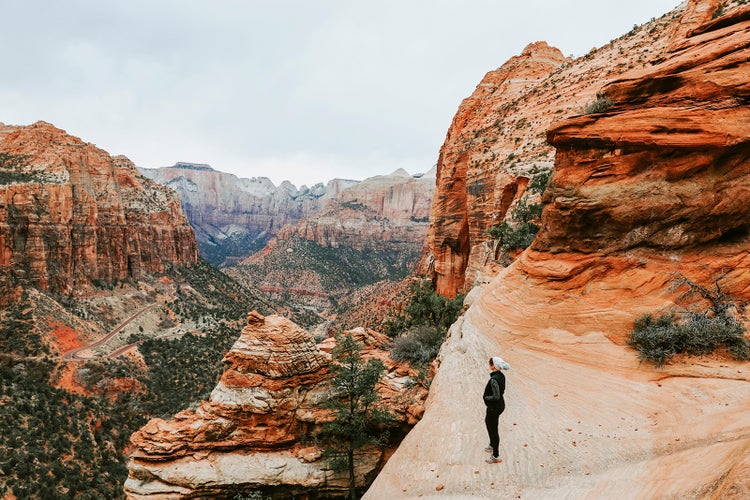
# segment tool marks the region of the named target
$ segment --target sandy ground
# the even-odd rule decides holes
[[[747,481],[734,478],[747,474],[750,447],[750,363],[696,357],[657,369],[638,360],[635,352],[616,339],[631,328],[633,318],[666,305],[665,297],[642,288],[663,286],[637,274],[623,277],[615,274],[582,293],[568,294],[513,271],[513,266],[484,288],[463,318],[455,324],[442,351],[440,368],[433,382],[425,416],[409,434],[364,497],[368,499],[409,498],[704,498],[716,491],[717,497],[750,497]],[[500,419],[501,464],[485,464],[487,441],[481,395],[488,376],[486,367],[488,356],[500,354],[513,366],[507,373],[506,410]]]

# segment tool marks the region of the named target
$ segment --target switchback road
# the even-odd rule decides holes
[[[86,350],[91,350],[104,344],[121,331],[129,324],[138,317],[148,311],[158,306],[159,306],[158,302],[147,306],[139,310],[118,325],[102,338],[86,346],[83,346],[63,353],[62,358],[66,360],[83,359],[87,359],[93,356],[81,356],[80,353]]]

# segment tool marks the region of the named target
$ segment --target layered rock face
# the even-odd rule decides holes
[[[609,252],[640,248],[674,250],[706,244],[744,242],[750,228],[746,200],[750,180],[748,134],[750,89],[748,61],[750,34],[741,12],[695,29],[685,41],[671,50],[668,60],[655,66],[645,75],[634,75],[605,86],[601,91],[615,104],[605,112],[575,118],[550,130],[547,139],[558,149],[555,179],[546,194],[545,229],[533,246],[538,251]]]
[[[112,157],[104,151],[44,122],[39,122],[25,127],[0,125],[0,151],[2,155],[0,197],[0,296],[7,299],[15,294],[16,287],[29,285],[54,292],[68,294],[75,289],[85,288],[94,280],[106,282],[136,278],[145,273],[163,273],[167,263],[191,265],[197,261],[197,248],[192,229],[182,213],[179,202],[171,191],[142,177],[126,157]]]
[[[230,263],[247,256],[261,249],[271,237],[287,224],[295,224],[304,218],[318,212],[326,201],[356,182],[338,179],[330,181],[327,185],[317,184],[310,188],[303,186],[298,189],[287,181],[277,187],[266,177],[248,179],[217,171],[207,165],[184,163],[178,163],[173,166],[156,169],[140,169],[144,175],[175,190],[179,197],[184,211],[195,230],[201,254],[215,265]]]
[[[527,188],[530,179],[551,169],[555,151],[546,141],[546,131],[555,122],[567,116],[580,113],[594,100],[603,83],[614,79],[625,72],[647,67],[664,57],[667,50],[687,29],[706,17],[706,5],[696,6],[690,5],[634,29],[626,35],[575,60],[564,57],[559,50],[542,42],[532,43],[518,56],[512,58],[499,68],[487,73],[471,96],[461,103],[441,149],[437,169],[437,183],[427,244],[428,255],[421,265],[422,272],[431,272],[438,292],[449,297],[464,291],[496,274],[495,252],[486,230],[510,218],[521,197],[530,197]],[[530,199],[538,201],[538,195],[532,194]]]
[[[421,255],[428,227],[431,202],[435,183],[434,171],[412,176],[402,169],[391,174],[369,178],[338,193],[318,213],[282,230],[264,249],[225,271],[234,278],[257,287],[277,298],[301,308],[314,308],[316,312],[330,315],[329,309],[337,309],[354,291],[382,280],[400,280],[414,270]]]
[[[321,459],[321,451],[311,444],[303,444],[332,415],[320,405],[334,393],[329,381],[331,339],[318,346],[307,332],[280,316],[263,316],[253,311],[248,317],[247,324],[238,340],[224,358],[225,370],[211,397],[195,410],[185,410],[169,421],[153,419],[130,439],[134,448],[129,464],[130,474],[125,484],[125,494],[132,499],[203,498],[231,498],[237,494],[261,490],[280,498],[303,494],[313,494],[331,497],[346,494],[349,477],[332,473]],[[388,340],[374,332],[360,329],[348,333],[365,345],[364,357],[377,356],[387,362],[388,370],[378,387],[384,403],[407,429],[421,416],[426,390],[417,384],[405,388],[416,374],[389,362],[386,351],[378,350]],[[379,466],[382,457],[380,451],[372,450],[357,468],[358,481],[361,485]]]
[[[531,248],[483,288],[471,291],[468,312],[454,325],[440,355],[440,365],[430,393],[424,418],[409,434],[364,498],[412,498],[440,496],[495,498],[746,498],[750,493],[746,472],[750,463],[750,365],[719,353],[696,358],[679,358],[660,369],[638,361],[636,352],[624,344],[636,317],[673,307],[677,296],[669,289],[676,272],[708,287],[718,278],[724,291],[742,302],[750,299],[750,237],[745,227],[750,217],[750,131],[747,127],[750,99],[750,8],[725,3],[724,15],[714,20],[705,2],[689,2],[681,25],[690,27],[681,39],[673,38],[662,62],[642,71],[630,73],[599,90],[614,102],[606,112],[575,117],[551,129],[548,136],[557,149],[554,178],[547,192],[541,232]],[[480,397],[486,378],[486,359],[496,353],[508,360],[506,410],[500,419],[501,464],[483,463],[487,435],[482,420],[484,409]],[[453,431],[437,448],[424,445],[449,426]]]
[[[293,234],[324,247],[346,247],[358,250],[401,251],[405,245],[420,250],[426,235],[435,183],[435,170],[415,178],[401,169],[391,174],[372,177],[342,191],[315,216],[304,219],[293,228],[288,228],[280,235],[280,239],[287,238]]]

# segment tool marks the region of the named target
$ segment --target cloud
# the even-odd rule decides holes
[[[630,2],[578,0],[528,0],[524,2],[428,0],[382,0],[375,2],[332,0],[217,0],[212,2],[179,0],[111,2],[73,0],[65,2],[9,2],[3,9],[7,22],[0,34],[0,44],[6,48],[0,85],[0,122],[24,124],[44,119],[115,154],[125,154],[141,166],[167,166],[178,160],[200,162],[246,177],[288,175],[295,184],[325,181],[332,177],[362,178],[403,167],[411,173],[431,168],[460,100],[469,95],[486,72],[500,65],[532,41],[545,40],[569,54],[580,55],[671,9],[674,0],[639,0]]]

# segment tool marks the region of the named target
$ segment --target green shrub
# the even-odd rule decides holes
[[[433,285],[429,280],[424,280],[410,285],[411,297],[403,312],[396,318],[386,324],[386,333],[393,337],[400,335],[414,326],[425,325],[436,327],[446,332],[450,325],[454,323],[460,314],[463,306],[464,294],[459,294],[453,299],[448,299],[435,292]]]
[[[185,408],[189,403],[208,399],[223,370],[222,360],[225,353],[230,349],[240,333],[237,329],[221,324],[206,330],[203,336],[194,335],[189,333],[177,339],[151,339],[144,341],[139,350],[143,356],[149,368],[148,373],[140,379],[147,393],[143,399],[143,408],[147,414],[163,417],[169,417]]]
[[[548,186],[552,173],[552,168],[538,173],[533,176],[528,186],[528,190],[533,193],[542,194]]]
[[[333,420],[324,423],[321,431],[315,438],[320,440],[324,459],[334,471],[347,471],[349,478],[349,498],[358,499],[356,483],[356,466],[360,463],[361,449],[371,446],[380,446],[385,444],[388,435],[386,428],[394,424],[394,416],[377,405],[380,397],[375,387],[385,370],[385,366],[381,360],[376,358],[363,359],[362,354],[363,345],[356,341],[351,335],[337,334],[335,347],[331,350],[332,360],[330,367],[332,376],[331,386],[337,390],[338,397],[332,397],[323,402],[322,406],[333,411]]]
[[[543,206],[540,204],[528,204],[526,200],[522,200],[515,209],[512,215],[513,222],[503,221],[498,225],[492,227],[486,231],[489,237],[499,241],[500,248],[505,253],[515,250],[527,248],[534,240],[539,230],[540,226],[532,221],[538,221],[541,217]]]
[[[0,427],[3,431],[0,435],[0,491],[10,498],[123,498],[122,485],[128,474],[122,450],[126,447],[131,434],[146,422],[137,407],[127,402],[131,395],[123,394],[114,402],[105,398],[81,396],[50,385],[49,381],[56,368],[52,361],[26,358],[0,353]]]
[[[399,362],[407,361],[416,364],[426,364],[436,357],[445,338],[445,331],[434,326],[424,325],[418,325],[411,328],[405,333],[394,340],[394,346],[390,355],[393,360]]]
[[[4,152],[0,152],[0,185],[4,185],[20,183],[42,182],[55,182],[55,176],[45,174],[44,172],[34,171],[28,167],[29,155],[20,155]]]
[[[457,319],[463,308],[464,294],[458,294],[454,299],[449,299],[436,293],[432,284],[428,279],[410,285],[411,297],[403,312],[396,318],[386,323],[385,331],[389,336],[394,337],[394,346],[390,354],[391,359],[398,362],[406,361],[418,366],[422,371],[438,353],[449,328]]]
[[[584,109],[584,114],[593,114],[606,112],[608,110],[613,106],[614,102],[607,95],[602,93],[598,93],[596,99],[592,102],[587,105]]]
[[[677,354],[701,355],[711,353],[723,347],[736,359],[745,360],[750,359],[750,342],[744,337],[745,329],[743,325],[733,318],[727,315],[710,316],[705,313],[690,313],[685,320],[679,321],[671,314],[663,315],[655,319],[650,314],[637,319],[628,341],[629,345],[639,351],[639,359],[652,362],[658,367]]]
[[[529,223],[533,221],[538,221],[541,217],[543,208],[541,204],[528,204],[524,198],[517,206],[513,214],[513,218],[523,223]]]
[[[508,222],[504,221],[497,226],[490,228],[487,232],[490,237],[499,240],[501,249],[506,252],[518,249],[525,249],[533,242],[539,229],[538,225],[531,223],[522,223],[516,226],[511,226]]]

